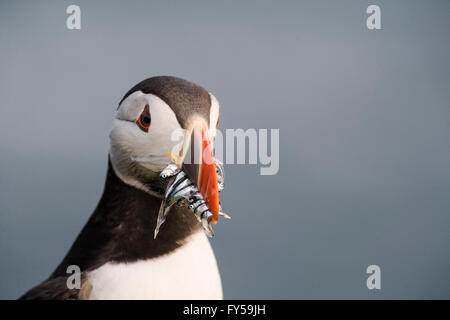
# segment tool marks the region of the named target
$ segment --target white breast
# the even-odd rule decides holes
[[[185,245],[166,255],[156,258],[130,263],[108,263],[91,272],[87,276],[92,289],[88,298],[93,299],[222,299],[222,289],[220,277],[215,257],[209,242],[204,233],[200,231],[188,238]]]

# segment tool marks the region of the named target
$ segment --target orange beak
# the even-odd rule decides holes
[[[213,215],[210,222],[217,224],[219,213],[219,196],[218,183],[215,163],[213,155],[213,151],[207,135],[207,127],[205,122],[201,119],[197,119],[192,122],[190,141],[190,147],[184,159],[183,169],[188,175],[192,182],[196,184],[205,201]]]

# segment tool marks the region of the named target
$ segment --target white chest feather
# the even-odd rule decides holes
[[[185,245],[166,255],[157,258],[130,263],[108,263],[88,274],[88,281],[92,288],[88,299],[222,299],[222,289],[220,277],[215,257],[209,242],[204,233],[200,231],[189,238]]]

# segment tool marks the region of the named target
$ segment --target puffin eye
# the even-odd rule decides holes
[[[139,127],[139,128],[145,132],[148,132],[151,122],[151,118],[149,110],[149,106],[150,105],[146,104],[143,111],[141,113],[136,121],[136,123]]]

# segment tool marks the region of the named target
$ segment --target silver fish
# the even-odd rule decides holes
[[[160,174],[161,179],[166,179],[175,177],[172,182],[167,188],[159,210],[156,227],[154,233],[154,238],[156,238],[161,226],[165,221],[171,207],[175,204],[187,207],[192,211],[201,224],[206,234],[211,238],[214,234],[210,224],[211,218],[213,214],[208,207],[203,197],[193,182],[191,182],[186,173],[179,169],[175,163],[171,162],[164,168]],[[224,186],[224,168],[222,163],[215,159],[216,171],[218,178],[218,186],[219,192],[223,190]],[[227,219],[231,217],[222,212],[221,206],[219,206],[219,215]]]

